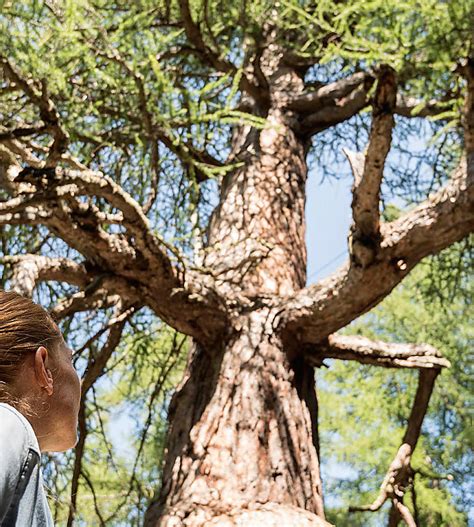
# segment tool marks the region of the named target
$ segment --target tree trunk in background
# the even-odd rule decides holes
[[[209,233],[209,250],[204,263],[221,276],[233,315],[231,327],[215,349],[206,349],[195,343],[184,379],[171,404],[169,437],[161,494],[148,510],[146,526],[201,526],[205,525],[286,526],[325,525],[318,454],[317,409],[313,369],[299,360],[292,362],[292,354],[275,329],[279,309],[270,300],[275,295],[289,295],[305,285],[306,257],[304,220],[306,169],[304,143],[292,131],[291,116],[277,110],[269,111],[267,127],[263,131],[241,128],[234,138],[234,157],[246,163],[223,180],[220,204],[212,217]]]

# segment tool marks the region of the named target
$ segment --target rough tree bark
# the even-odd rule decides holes
[[[290,296],[305,285],[306,275],[305,219],[306,139],[295,134],[295,115],[285,107],[289,85],[301,92],[302,80],[288,68],[279,67],[268,75],[272,84],[268,124],[263,131],[242,127],[235,132],[233,158],[245,162],[244,167],[228,175],[222,185],[220,203],[211,220],[205,265],[218,274],[229,298],[246,298],[245,302],[232,310],[226,334],[216,346],[211,348],[195,343],[184,381],[173,400],[170,412],[169,446],[160,498],[149,510],[147,525],[325,525],[318,455],[317,408],[313,369],[301,359],[296,359],[275,327],[279,308],[274,307],[274,298]],[[276,58],[272,49],[267,51],[273,63]]]

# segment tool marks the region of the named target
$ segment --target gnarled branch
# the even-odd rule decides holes
[[[377,497],[372,503],[367,505],[350,507],[350,511],[378,511],[388,499],[392,500],[394,507],[393,512],[399,515],[409,527],[416,526],[410,512],[403,503],[403,497],[407,488],[411,485],[414,472],[411,466],[411,459],[419,437],[423,420],[426,414],[429,402],[439,370],[435,369],[420,369],[418,387],[402,443],[386,474]]]
[[[341,96],[337,96],[339,92],[344,93],[344,90],[334,87],[334,98],[331,99],[329,94],[331,90],[327,89],[329,93],[323,96],[327,98],[325,104],[318,107],[322,101],[316,97],[314,98],[315,108],[313,112],[302,113],[300,121],[300,134],[307,136],[311,136],[333,126],[349,119],[358,113],[369,104],[369,91],[374,82],[374,78],[369,75],[365,75],[362,82],[355,83],[355,87],[349,82],[350,89],[346,95]]]
[[[357,72],[343,79],[327,84],[323,85],[312,91],[306,90],[290,99],[287,105],[288,108],[296,112],[304,114],[311,114],[316,112],[329,105],[335,105],[337,101],[347,96],[356,89],[368,82],[373,82],[373,76],[366,72]]]
[[[325,343],[321,343],[317,347],[308,349],[305,353],[305,359],[311,364],[320,365],[325,358],[356,361],[363,364],[367,364],[390,368],[437,369],[450,366],[450,362],[443,358],[440,352],[433,347],[427,344],[390,343],[371,340],[365,337],[356,335],[352,336],[332,334]]]
[[[462,239],[474,231],[474,172],[463,158],[447,185],[414,209],[393,222],[381,225],[381,238],[380,247],[375,255],[373,263],[365,267],[348,263],[330,277],[300,291],[290,300],[283,305],[280,323],[283,332],[302,343],[318,343],[379,303],[407,274],[413,267],[425,257],[435,253]]]
[[[213,290],[210,277],[194,271],[187,270],[180,255],[152,230],[149,221],[139,204],[112,179],[98,172],[87,170],[73,170],[58,167],[45,169],[29,168],[23,170],[12,179],[7,179],[11,184],[14,197],[0,204],[0,223],[20,222],[26,218],[30,224],[43,223],[70,246],[82,253],[98,274],[115,275],[119,283],[127,283],[131,277],[135,281],[132,289],[141,290],[141,295],[149,299],[149,305],[162,318],[178,330],[200,339],[215,338],[225,327],[226,312],[224,303]],[[103,198],[119,213],[111,214],[102,212],[91,202],[78,202],[78,196],[97,197]],[[112,221],[124,227],[124,233],[111,233],[101,227],[102,223]],[[205,313],[211,314],[212,323],[197,324],[196,320],[206,320]],[[150,280],[150,270],[153,270],[153,280]],[[69,313],[69,306],[63,313]]]
[[[87,272],[83,264],[80,264],[66,258],[54,258],[32,254],[26,254],[22,255],[13,255],[0,257],[0,263],[12,266],[13,270],[12,283],[12,289],[25,296],[31,296],[36,285],[41,281],[61,281],[84,288],[93,280],[93,275]]]
[[[394,70],[388,67],[384,67],[380,71],[373,103],[373,116],[368,145],[365,155],[356,155],[346,152],[352,167],[354,178],[352,205],[353,217],[353,224],[351,228],[351,243],[350,252],[356,263],[365,266],[372,262],[380,240],[380,216],[379,212],[380,202],[380,190],[386,158],[390,148],[392,131],[394,124],[393,114],[396,97],[396,78]]]

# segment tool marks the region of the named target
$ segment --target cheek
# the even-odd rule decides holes
[[[75,370],[72,366],[69,366],[67,371],[62,380],[63,388],[62,393],[66,402],[67,400],[67,405],[70,409],[70,411],[78,412],[79,405],[81,396],[81,382]]]
[[[80,402],[81,396],[81,381],[76,371],[74,370],[72,387],[73,387],[75,399],[77,403],[78,407]]]

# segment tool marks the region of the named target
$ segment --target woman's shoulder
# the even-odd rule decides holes
[[[20,412],[8,404],[0,403],[0,525],[32,525],[31,521],[14,522],[13,518],[22,511],[18,508],[24,496],[25,486],[30,484],[31,476],[39,463],[40,457],[38,442],[30,423]],[[38,477],[33,482],[34,486],[33,491],[36,496]]]
[[[18,456],[31,449],[40,454],[38,442],[32,427],[26,417],[13,407],[5,403],[0,403],[0,451],[3,455],[9,453],[14,456],[16,452]]]

